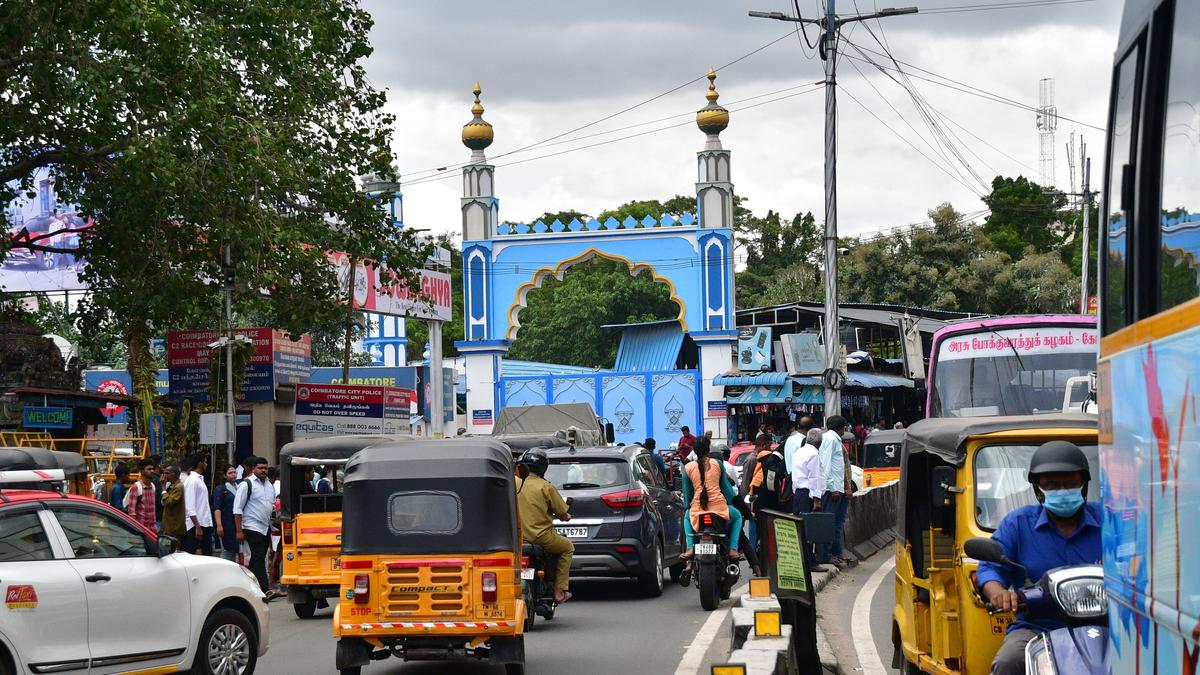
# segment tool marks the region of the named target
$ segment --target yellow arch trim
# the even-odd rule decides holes
[[[686,304],[676,293],[675,285],[669,278],[659,275],[653,266],[648,263],[636,263],[625,257],[600,251],[593,246],[579,255],[560,261],[554,268],[544,267],[537,270],[530,280],[520,285],[516,290],[514,300],[508,312],[509,325],[505,339],[515,340],[520,328],[518,317],[520,310],[526,307],[526,299],[528,291],[540,287],[545,280],[552,275],[561,281],[566,271],[571,267],[598,257],[623,263],[629,268],[631,276],[635,276],[643,271],[648,271],[654,280],[668,285],[670,298],[679,308],[678,320],[684,332],[688,331],[686,320]]]

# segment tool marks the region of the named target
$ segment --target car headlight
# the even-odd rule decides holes
[[[247,567],[238,564],[238,568],[248,576],[253,583],[254,588],[261,592],[257,578],[251,570]]]
[[[1049,645],[1044,634],[1035,637],[1026,645],[1025,657],[1026,671],[1027,675],[1056,675],[1055,669]]]
[[[1056,600],[1063,611],[1073,618],[1092,618],[1104,615],[1107,608],[1106,594],[1103,579],[1091,578],[1079,578],[1058,583],[1056,589]]]

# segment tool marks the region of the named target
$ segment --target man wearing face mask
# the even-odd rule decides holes
[[[992,537],[1002,548],[1009,559],[1026,567],[1031,580],[1036,581],[1047,571],[1061,566],[1098,563],[1101,558],[1101,509],[1098,503],[1085,501],[1090,474],[1087,458],[1075,444],[1061,440],[1044,443],[1033,455],[1028,473],[1038,504],[1023,506],[1008,513],[1000,523]],[[1028,642],[1040,633],[1062,627],[1062,623],[1053,619],[1031,620],[1019,613],[1009,626],[1004,643],[994,659],[991,672],[1000,675],[1025,674],[1025,649]],[[998,564],[981,562],[978,571],[978,583],[982,594],[998,611],[1017,612],[1018,597],[1014,590],[1023,587],[1025,580],[1018,571]]]

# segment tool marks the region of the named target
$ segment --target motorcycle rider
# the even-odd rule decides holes
[[[1003,518],[992,537],[1002,548],[1009,559],[1025,567],[1030,579],[1036,581],[1048,570],[1066,565],[1097,564],[1101,558],[1101,509],[1099,503],[1086,501],[1087,487],[1091,477],[1086,455],[1072,442],[1057,440],[1045,443],[1033,454],[1027,476],[1039,503],[1014,509]],[[998,675],[1025,674],[1025,650],[1027,643],[1039,634],[1063,627],[1062,623],[1052,618],[1029,619],[1018,611],[1018,594],[1014,591],[1025,584],[1020,571],[996,563],[980,562],[977,581],[982,594],[996,610],[1019,613],[1008,627],[1005,641],[993,660],[991,672]]]
[[[729,560],[740,561],[745,559],[739,551],[739,533],[742,527],[742,515],[738,510],[730,507],[734,500],[736,493],[721,463],[713,460],[709,456],[711,450],[710,441],[703,437],[696,440],[693,449],[697,459],[687,464],[684,471],[683,495],[685,502],[689,503],[689,518],[684,521],[687,549],[681,557],[690,561],[694,556],[694,541],[696,528],[702,514],[711,513],[725,520],[729,544]]]
[[[573,543],[555,530],[553,522],[555,517],[564,522],[571,520],[567,504],[553,485],[543,478],[550,463],[544,450],[534,448],[525,452],[518,460],[517,499],[524,541],[540,546],[549,554],[557,557],[555,584],[555,602],[560,604],[568,601],[573,596],[569,591],[569,575],[574,549]]]

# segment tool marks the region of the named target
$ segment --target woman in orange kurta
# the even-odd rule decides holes
[[[698,458],[686,466],[684,471],[686,479],[683,483],[684,498],[689,504],[689,517],[685,524],[687,547],[684,557],[689,558],[693,555],[694,535],[701,515],[708,513],[718,516],[726,521],[731,560],[740,560],[744,558],[738,551],[739,535],[742,525],[742,517],[739,511],[728,506],[736,494],[721,465],[709,458],[710,442],[706,437],[696,440],[693,450]]]

